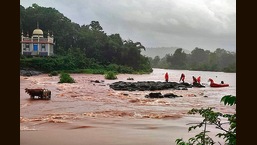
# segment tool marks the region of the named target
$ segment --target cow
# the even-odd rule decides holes
[[[51,97],[51,91],[47,89],[40,89],[42,88],[38,89],[31,89],[25,88],[25,92],[29,94],[31,99],[34,99],[35,97],[36,96],[41,99],[50,99]]]

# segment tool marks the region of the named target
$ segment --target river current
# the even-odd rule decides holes
[[[91,133],[99,135],[106,144],[114,144],[113,139],[116,144],[155,144],[159,143],[166,144],[174,144],[174,139],[188,135],[186,124],[193,121],[197,121],[201,118],[186,114],[191,108],[215,107],[215,110],[225,113],[231,113],[235,112],[235,106],[224,106],[219,100],[225,95],[236,95],[236,73],[179,70],[155,69],[151,74],[119,74],[117,80],[105,80],[103,75],[81,74],[69,74],[75,79],[76,83],[68,84],[63,84],[59,83],[59,76],[54,76],[50,77],[46,74],[28,77],[20,76],[20,120],[21,144],[33,144],[36,140],[28,142],[28,136],[35,135],[43,135],[42,131],[48,131],[48,133],[58,130],[66,131],[79,129],[78,136],[82,132],[87,135]],[[118,81],[164,81],[164,73],[169,72],[169,81],[178,82],[181,74],[184,73],[186,77],[184,82],[192,83],[192,76],[196,77],[201,76],[201,83],[207,87],[204,88],[190,88],[187,90],[172,90],[174,89],[155,91],[117,91],[113,90],[108,86],[112,83]],[[25,93],[25,88],[46,88],[52,91],[52,96],[51,100],[31,100],[28,94]],[[145,95],[151,92],[170,93],[183,96],[176,98],[163,98],[153,99],[145,98]],[[229,87],[219,88],[211,88],[208,81],[209,77],[218,83],[222,81],[229,84]],[[91,140],[91,144],[101,144],[100,141]],[[115,138],[107,132],[120,137],[120,139]],[[95,83],[94,80],[100,80],[100,83]],[[135,80],[127,80],[127,78],[132,78]],[[83,132],[85,128],[89,132]],[[123,139],[125,135],[128,139]],[[71,143],[66,140],[67,144]],[[146,138],[148,141],[144,142]]]

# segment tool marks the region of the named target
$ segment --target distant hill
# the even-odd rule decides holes
[[[156,56],[160,56],[158,57],[162,58],[167,54],[174,54],[174,53],[178,47],[157,47],[153,48],[146,48],[145,52],[143,49],[141,52],[142,55],[146,55],[145,56],[154,58]],[[185,53],[189,54],[192,52],[188,50],[182,48]]]

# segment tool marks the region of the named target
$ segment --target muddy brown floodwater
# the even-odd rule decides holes
[[[194,115],[188,115],[187,113],[191,108],[211,107],[215,107],[215,110],[225,113],[235,113],[235,106],[225,106],[220,102],[220,98],[227,94],[236,95],[235,73],[230,74],[218,72],[199,72],[193,71],[171,70],[154,69],[154,73],[141,75],[119,74],[117,80],[105,80],[103,75],[81,74],[69,74],[75,79],[76,83],[69,84],[63,83],[58,83],[60,76],[54,76],[50,77],[46,74],[28,77],[20,76],[20,145],[52,145],[83,145],[87,144],[92,145],[140,145],[144,144],[153,145],[174,145],[177,138],[182,138],[186,139],[195,135],[199,130],[188,132],[189,123],[193,123],[201,121],[201,117]],[[170,81],[178,81],[182,72],[186,74],[186,81],[190,82],[192,75],[201,75],[202,81],[206,84],[206,88],[190,88],[187,90],[178,90],[144,91],[114,91],[108,85],[117,81],[164,81],[164,73],[169,70],[171,78]],[[52,91],[52,96],[51,100],[31,100],[28,94],[25,93],[25,88],[46,88]],[[225,80],[226,83],[230,83],[230,87],[224,88],[209,88],[206,81],[210,77]],[[172,98],[165,98],[151,99],[143,97],[151,92],[172,93],[180,95],[184,97]],[[220,131],[210,126],[211,136],[213,136]],[[126,80],[130,77],[134,78],[134,80]],[[101,83],[94,83],[97,79]],[[221,138],[216,140],[222,142]]]

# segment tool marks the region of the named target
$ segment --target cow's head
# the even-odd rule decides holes
[[[28,93],[29,91],[29,89],[27,88],[25,88],[25,92]]]

